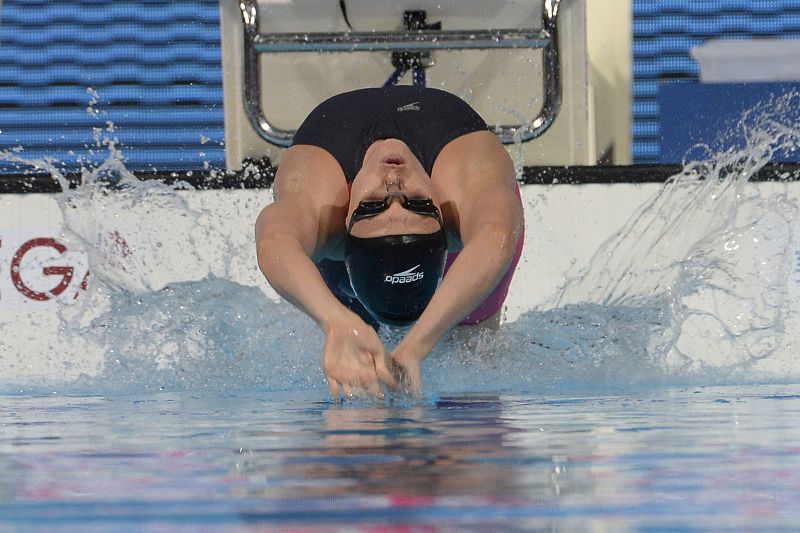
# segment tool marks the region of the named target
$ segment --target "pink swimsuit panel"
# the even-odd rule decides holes
[[[474,310],[465,317],[460,323],[462,325],[472,325],[477,324],[490,318],[496,314],[501,308],[507,296],[513,276],[522,254],[524,239],[524,226],[517,240],[514,256],[508,269],[491,294]],[[449,252],[445,267],[445,276],[458,254],[458,252]],[[520,197],[519,186],[517,189],[517,196]]]

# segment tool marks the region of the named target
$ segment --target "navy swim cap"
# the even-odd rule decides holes
[[[444,230],[429,234],[411,234],[364,238],[355,237],[348,234],[345,241],[345,262],[353,290],[366,309],[380,322],[393,325],[406,325],[418,319],[433,296],[443,275],[447,251],[447,241]]]

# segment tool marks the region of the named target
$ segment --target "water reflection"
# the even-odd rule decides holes
[[[552,448],[542,441],[538,446],[517,437],[528,430],[515,422],[501,399],[495,396],[464,396],[455,398],[441,398],[433,404],[397,407],[330,405],[318,413],[319,429],[313,443],[307,442],[304,430],[278,442],[271,438],[273,429],[266,428],[243,436],[237,471],[248,477],[250,490],[262,496],[313,496],[386,494],[391,497],[474,496],[489,498],[544,498],[556,496],[564,490],[558,476],[566,470],[551,453]],[[315,422],[309,419],[305,425],[310,432]],[[260,443],[263,439],[272,440],[266,447]],[[591,485],[585,485],[579,490],[591,490]],[[581,447],[574,441],[572,451]]]
[[[791,529],[798,521],[800,474],[800,396],[793,386],[660,390],[644,394],[592,397],[456,396],[418,404],[330,404],[298,393],[201,397],[167,394],[144,397],[0,397],[0,530],[37,530],[56,524],[72,531],[87,531],[86,524],[108,525],[100,530],[156,530],[197,531],[213,523],[216,530],[281,527],[404,525],[479,529],[508,526],[520,529],[544,528],[548,530],[718,529],[718,516],[725,516],[729,527],[743,529]]]

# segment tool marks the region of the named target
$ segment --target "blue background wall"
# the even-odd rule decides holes
[[[104,151],[91,150],[94,141],[91,129],[112,120],[130,169],[167,169],[223,168],[224,164],[222,88],[218,0],[121,1],[95,0],[3,0],[0,29],[0,150],[22,145],[25,157],[34,158],[48,155],[75,169],[78,159],[105,159]],[[103,113],[94,117],[86,111],[91,98],[86,87],[94,87],[100,98],[95,108]]]
[[[22,145],[27,158],[50,156],[75,169],[80,159],[99,160],[105,156],[93,149],[92,129],[112,120],[131,169],[169,169],[224,168],[222,82],[217,0],[124,1],[98,0],[3,0],[0,20],[0,150]],[[633,147],[635,163],[660,161],[658,90],[661,83],[697,80],[699,70],[689,54],[691,47],[717,36],[732,37],[769,36],[800,37],[800,0],[634,0],[634,70]],[[86,112],[91,97],[85,88],[92,87],[100,94],[97,109],[106,114],[95,117]]]
[[[690,56],[691,48],[715,37],[734,38],[763,37],[800,37],[800,0],[635,0],[633,16],[633,55],[634,59],[633,112],[633,145],[634,161],[638,163],[657,163],[660,159],[659,84],[680,81],[697,81],[699,77],[698,65]]]

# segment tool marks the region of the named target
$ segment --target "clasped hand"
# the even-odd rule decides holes
[[[381,388],[381,383],[392,389],[397,389],[397,381],[388,367],[386,353],[382,343],[374,329],[352,313],[325,328],[326,337],[323,352],[323,371],[327,379],[331,395],[336,401],[342,394],[346,397],[360,396],[365,394],[380,398],[383,394]]]
[[[396,352],[392,358],[387,357],[384,346],[374,329],[355,315],[349,315],[325,327],[326,338],[323,353],[323,371],[327,379],[330,392],[334,400],[343,396],[349,398],[367,395],[378,398],[383,398],[381,384],[392,390],[414,395],[420,391],[420,364],[417,358],[403,356],[403,352]]]

